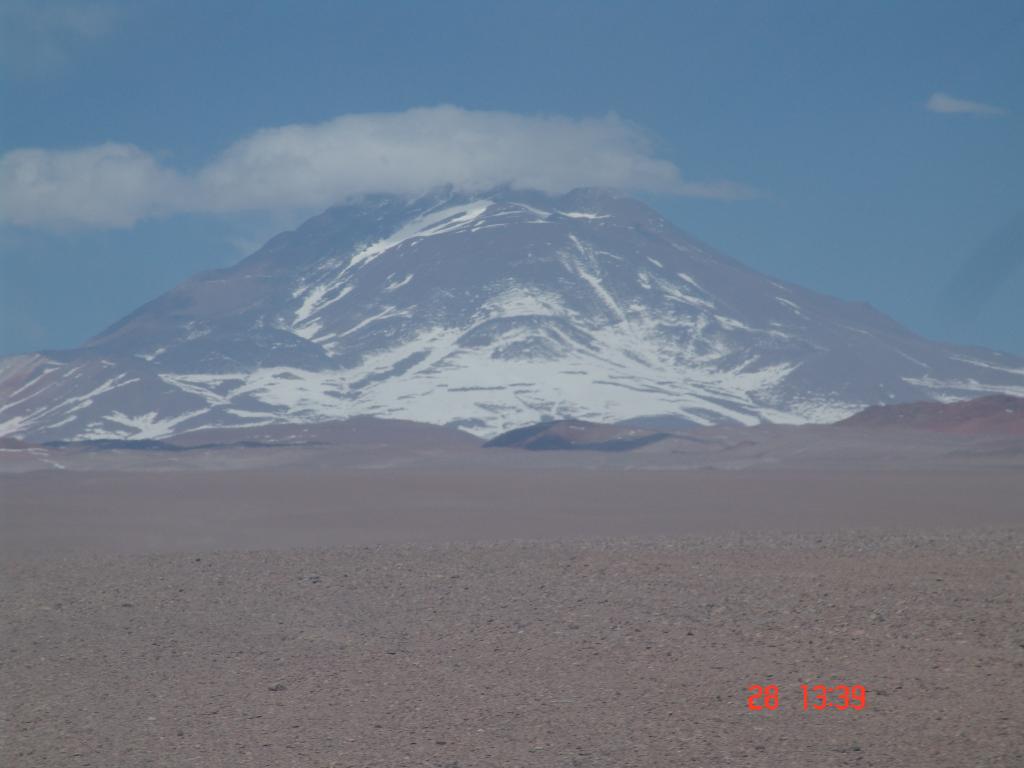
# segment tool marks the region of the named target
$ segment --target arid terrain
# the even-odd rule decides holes
[[[1019,690],[1024,652],[1022,540],[1019,531],[931,534],[722,535],[654,542],[520,543],[133,556],[4,563],[3,764],[22,766],[718,766],[1019,766],[1024,757]],[[868,704],[862,711],[802,710],[801,684],[864,685]],[[745,704],[751,684],[779,685],[781,704],[776,711],[750,712]]]
[[[0,715],[0,765],[47,766],[553,766],[1017,766],[1024,762],[1024,706],[1018,692],[1024,676],[1024,473],[1003,466],[953,470],[781,469],[661,471],[559,467],[462,470],[454,468],[216,471],[40,471],[2,476]],[[801,684],[864,685],[868,704],[863,710],[803,710]],[[781,704],[775,711],[748,711],[749,685],[779,685]]]

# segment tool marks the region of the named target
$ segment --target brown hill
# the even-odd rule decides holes
[[[992,395],[969,400],[949,403],[929,402],[920,402],[892,405],[872,406],[836,424],[842,426],[871,427],[905,427],[960,434],[989,434],[1024,435],[1024,398],[1005,395]]]

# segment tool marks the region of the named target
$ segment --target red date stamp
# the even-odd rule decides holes
[[[841,711],[851,709],[858,711],[863,710],[867,703],[867,693],[864,685],[840,685],[832,686],[803,684],[801,688],[802,692],[803,711],[833,709]],[[780,693],[777,685],[752,685],[748,687],[747,708],[753,711],[776,710],[780,705]]]

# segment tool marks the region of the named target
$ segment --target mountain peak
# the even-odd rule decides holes
[[[502,187],[471,194],[444,187],[418,197],[379,195],[333,207],[227,269],[196,276],[112,326],[81,350],[9,360],[0,371],[0,433],[33,439],[160,437],[192,429],[370,415],[458,426],[485,437],[543,420],[580,419],[602,422],[666,415],[700,424],[834,421],[874,403],[971,396],[986,392],[1024,393],[1024,363],[1004,356],[934,344],[913,335],[879,313],[768,278],[691,240],[645,204],[612,191],[587,188],[556,194]]]

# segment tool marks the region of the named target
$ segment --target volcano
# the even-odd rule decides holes
[[[871,405],[928,400],[948,401],[995,393],[1024,395],[1024,361],[1001,353],[936,343],[914,334],[866,304],[842,301],[759,273],[687,236],[642,202],[606,191],[582,188],[563,195],[501,189],[471,196],[444,189],[416,199],[380,195],[330,209],[294,230],[279,235],[233,267],[197,275],[132,313],[77,349],[9,357],[0,361],[0,434],[33,441],[91,439],[160,438],[201,428],[321,421],[365,415],[454,426],[484,438],[545,420],[580,419],[599,423],[667,416],[682,424],[835,423]]]

